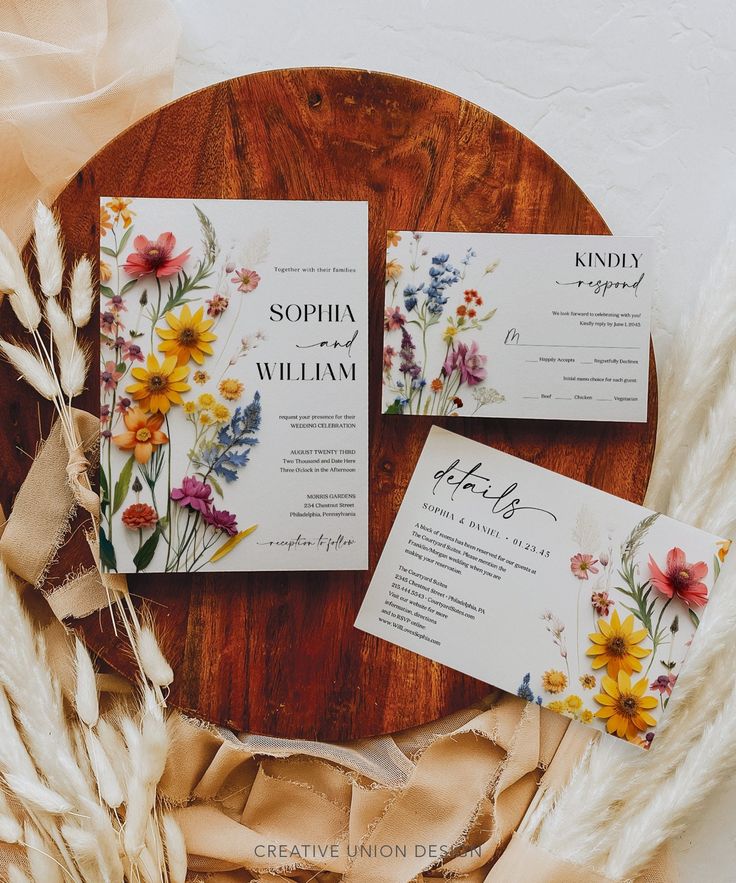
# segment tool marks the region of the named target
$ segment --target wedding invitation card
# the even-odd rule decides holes
[[[356,621],[358,628],[647,749],[679,677],[685,654],[709,600],[730,543],[704,532],[435,426],[431,430]]]
[[[367,203],[357,202],[186,200],[115,197],[100,200],[101,457],[101,562],[106,569],[122,572],[336,570],[368,567]]]
[[[387,240],[383,366],[383,409],[386,414],[496,417],[639,422],[647,421],[650,313],[653,285],[651,240],[644,238],[578,235],[539,235],[388,231]]]

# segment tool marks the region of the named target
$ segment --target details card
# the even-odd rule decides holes
[[[367,284],[367,204],[358,202],[299,202],[123,198],[102,198],[100,207],[101,349],[101,560],[106,569],[126,572],[331,570],[366,569],[368,559]]]
[[[463,416],[636,422],[647,421],[650,314],[650,301],[653,288],[652,241],[646,238],[574,235],[541,235],[388,231],[387,240],[383,367],[383,409],[387,414]]]
[[[437,427],[432,427],[358,616],[356,627],[579,721],[648,749],[677,681],[686,651],[709,599],[730,543],[714,536]]]

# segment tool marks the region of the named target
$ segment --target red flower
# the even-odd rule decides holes
[[[159,278],[174,275],[182,269],[184,263],[188,258],[191,249],[187,249],[176,257],[172,256],[176,243],[176,238],[170,231],[161,234],[155,242],[141,235],[137,236],[134,240],[135,251],[128,256],[123,268],[128,275],[138,278],[152,273]]]
[[[652,691],[656,690],[663,694],[671,695],[674,686],[677,680],[677,676],[670,673],[658,676],[649,686]]]
[[[670,599],[676,595],[688,606],[703,607],[708,601],[708,589],[701,580],[708,574],[708,566],[705,562],[687,563],[685,552],[676,546],[668,552],[665,571],[660,570],[650,554],[649,560],[650,578],[652,583],[659,592]]]
[[[609,615],[611,607],[615,606],[615,601],[610,598],[608,592],[603,591],[599,592],[593,592],[591,596],[591,603],[597,614],[601,617]]]
[[[157,512],[149,505],[144,503],[135,503],[126,508],[123,512],[121,518],[124,525],[133,530],[135,530],[155,527],[158,520]]]

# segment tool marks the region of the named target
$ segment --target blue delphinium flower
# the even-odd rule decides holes
[[[531,676],[529,672],[523,676],[521,685],[517,688],[517,696],[527,701],[532,702],[536,699],[530,685]]]
[[[254,434],[261,426],[261,411],[260,394],[256,392],[252,402],[244,407],[237,407],[230,421],[217,432],[216,440],[204,445],[200,450],[201,462],[209,467],[209,471],[229,482],[235,481],[238,477],[238,470],[244,467],[249,461],[250,448],[259,442]]]
[[[404,290],[403,294],[406,311],[410,312],[417,306],[418,295],[424,288],[424,283],[421,283],[419,286],[407,285]]]
[[[461,263],[466,266],[470,263],[471,259],[477,256],[477,253],[472,248],[468,248],[465,257],[461,259]]]
[[[412,381],[412,388],[417,389],[421,389],[425,387],[427,382],[425,378],[417,378]]]
[[[439,253],[432,258],[432,263],[436,265],[442,265],[446,264],[449,260],[449,253]]]

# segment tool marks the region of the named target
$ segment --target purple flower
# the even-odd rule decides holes
[[[421,373],[421,367],[415,363],[415,346],[411,337],[404,326],[402,329],[402,345],[399,353],[401,360],[399,371],[404,374],[409,374],[412,380],[417,379]]]
[[[481,355],[478,351],[478,344],[474,340],[469,347],[462,343],[458,344],[457,348],[450,351],[443,366],[445,373],[449,376],[456,368],[459,372],[463,383],[474,386],[486,379],[485,365],[487,361],[487,356]]]
[[[185,477],[180,488],[173,488],[169,496],[183,508],[188,506],[193,509],[200,512],[206,517],[213,502],[211,486],[193,477]]]
[[[214,506],[203,514],[203,518],[208,525],[224,532],[233,537],[237,532],[237,525],[236,516],[225,510],[217,510]]]

